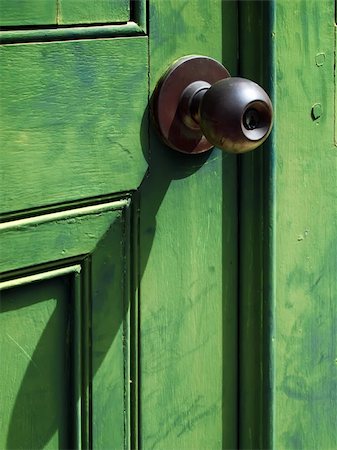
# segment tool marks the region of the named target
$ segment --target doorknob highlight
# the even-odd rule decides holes
[[[271,100],[265,91],[257,84],[247,79],[236,77],[231,77],[227,69],[214,59],[201,56],[188,56],[179,59],[168,70],[159,81],[153,96],[152,106],[154,121],[162,138],[169,147],[180,152],[191,154],[202,153],[215,146],[225,151],[233,153],[243,153],[253,150],[262,144],[270,134],[273,118],[273,110]]]

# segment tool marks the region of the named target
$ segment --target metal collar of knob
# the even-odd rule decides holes
[[[254,149],[263,143],[271,131],[273,118],[273,111],[272,104],[268,95],[258,84],[246,79],[235,77],[231,77],[227,69],[214,59],[202,56],[190,56],[181,58],[172,65],[160,80],[155,90],[152,102],[154,121],[162,138],[168,146],[175,150],[185,153],[192,154],[205,152],[215,146],[223,150],[234,153],[243,153]]]

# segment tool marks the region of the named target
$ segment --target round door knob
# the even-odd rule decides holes
[[[242,153],[253,150],[264,142],[270,133],[272,126],[273,111],[271,101],[267,94],[258,84],[246,79],[235,77],[230,77],[229,72],[218,62],[211,58],[199,56],[188,56],[180,59],[166,72],[157,85],[153,98],[153,109],[154,119],[161,136],[168,146],[183,153],[200,153],[208,150],[214,146],[226,151],[234,153]]]

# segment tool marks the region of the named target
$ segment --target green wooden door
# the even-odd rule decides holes
[[[158,79],[172,61],[186,54],[204,54],[223,61],[232,73],[237,73],[237,2],[162,0],[139,1],[117,0],[95,2],[40,0],[14,2],[1,0],[1,64],[1,269],[0,402],[1,406],[0,449],[80,448],[109,449],[131,448],[194,449],[236,448],[237,442],[237,209],[236,157],[214,150],[202,156],[184,156],[168,150],[159,141],[149,120],[148,101]]]

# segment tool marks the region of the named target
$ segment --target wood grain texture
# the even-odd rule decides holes
[[[1,106],[1,191],[1,212],[11,211],[132,189],[138,186],[145,172],[146,164],[143,156],[140,132],[142,117],[147,101],[147,37],[132,39],[122,39],[62,42],[37,45],[9,45],[0,47],[0,57],[2,68],[2,81],[0,86]]]
[[[110,209],[90,210],[90,206],[84,213],[79,210],[76,216],[76,210],[70,210],[70,214],[55,214],[51,220],[44,220],[45,216],[39,216],[33,219],[20,221],[18,225],[12,227],[10,222],[6,224],[8,228],[2,231],[0,237],[1,259],[0,267],[2,272],[7,272],[31,266],[89,254],[93,252],[99,242],[108,231],[115,219],[121,215],[121,211],[114,211],[113,202]],[[39,242],[37,250],[32,251],[32,245],[38,235]]]
[[[252,27],[254,2],[244,2],[246,16],[243,45],[245,75],[256,74],[273,86],[275,117],[273,136],[263,155],[257,153],[245,157],[242,184],[243,193],[241,214],[245,239],[242,254],[246,256],[246,269],[245,306],[243,328],[244,343],[243,362],[251,349],[257,360],[248,359],[247,367],[255,375],[253,379],[258,388],[255,394],[248,376],[245,384],[249,401],[244,423],[246,427],[242,443],[245,448],[306,449],[336,449],[336,422],[337,394],[336,338],[337,210],[336,206],[337,190],[337,153],[334,144],[334,62],[334,1],[296,1],[276,0],[274,10],[268,5],[271,29],[267,23],[267,42],[259,40],[260,32]],[[253,59],[249,42],[264,42],[270,50],[262,61]],[[255,396],[258,407],[252,403]],[[249,347],[249,340],[255,344]]]
[[[237,379],[236,328],[237,283],[236,262],[236,159],[217,150],[202,156],[185,156],[165,148],[151,130],[150,135],[149,173],[140,188],[141,207],[140,270],[142,278],[140,296],[140,447],[148,449],[207,449],[236,448],[237,425],[236,420],[236,383]],[[151,91],[166,68],[179,57],[190,54],[203,54],[222,60],[235,74],[236,66],[237,6],[235,2],[165,1],[150,1],[150,77]],[[226,47],[222,48],[222,29],[225,29]]]
[[[68,332],[70,324],[70,284],[66,277],[23,286],[1,292],[0,309],[1,332],[0,337],[0,352],[1,358],[0,371],[1,383],[0,400],[1,404],[0,443],[1,448],[70,448],[72,417],[71,413],[70,374],[69,360],[71,349]]]
[[[71,24],[79,24],[123,22],[130,20],[130,0],[95,0],[95,2],[83,0],[59,0],[58,19],[58,24],[62,25]]]
[[[237,2],[170,1],[155,0],[149,4],[151,45],[149,50],[147,38],[104,39],[6,46],[1,48],[4,71],[2,114],[5,118],[2,125],[4,166],[1,179],[4,193],[2,201],[3,211],[29,215],[32,208],[38,208],[42,215],[51,205],[79,200],[139,188],[141,234],[132,238],[139,246],[140,261],[133,249],[133,275],[130,290],[128,221],[125,212],[105,211],[26,223],[21,227],[3,229],[6,240],[4,270],[20,270],[40,264],[47,268],[81,261],[81,272],[77,277],[80,293],[75,295],[75,305],[82,305],[81,349],[75,360],[75,369],[83,381],[81,402],[77,406],[81,417],[75,429],[78,444],[85,448],[128,448],[130,444],[129,422],[138,427],[129,410],[131,370],[129,340],[130,335],[129,306],[140,278],[139,327],[140,350],[139,421],[139,443],[142,448],[216,449],[237,447],[237,237],[236,158],[216,150],[203,156],[188,157],[171,152],[158,140],[148,119],[148,55],[150,62],[150,94],[162,73],[173,60],[187,54],[203,54],[222,60],[234,75],[237,68]],[[38,438],[46,444],[54,431],[53,426]],[[90,362],[90,347],[94,355]]]
[[[91,383],[92,413],[88,419],[93,421],[89,424],[92,431],[92,449],[130,449],[130,436],[131,432],[129,423],[130,409],[130,331],[130,294],[128,282],[130,275],[130,260],[128,243],[130,239],[130,225],[125,211],[121,216],[117,217],[95,248],[91,256],[90,269],[87,280],[92,329],[91,334],[92,359],[90,363],[91,369]]]
[[[124,23],[130,20],[130,0],[98,0],[92,1],[80,0],[0,0],[0,26],[4,26],[17,27],[22,26],[57,25],[111,23]]]
[[[102,208],[89,213],[56,218],[50,221],[37,217],[34,223],[8,228],[10,237],[3,230],[0,246],[4,253],[3,270],[27,267],[25,272],[34,270],[35,264],[48,263],[52,270],[12,280],[1,293],[0,311],[1,329],[1,355],[2,381],[14,387],[9,390],[1,389],[2,408],[8,412],[2,426],[3,448],[109,448],[128,448],[130,440],[130,351],[129,346],[131,325],[129,317],[130,301],[129,283],[130,261],[130,233],[129,214],[113,208],[122,202],[115,202],[109,210]],[[73,275],[67,266],[56,269],[69,254],[77,259],[78,265],[72,267]],[[40,320],[40,311],[45,311],[46,307],[49,312],[44,321]],[[8,256],[8,247],[16,249],[10,263]],[[17,383],[9,383],[8,377],[17,379]],[[12,345],[19,355],[14,358]],[[20,261],[17,255],[25,255]]]
[[[22,26],[51,25],[55,25],[57,16],[57,0],[0,0],[0,26]]]
[[[314,0],[292,2],[291,9],[287,1],[277,0],[275,13],[276,97],[276,198],[276,216],[274,226],[276,253],[274,257],[275,277],[275,329],[274,340],[275,378],[274,405],[275,416],[274,431],[274,448],[316,448],[333,449],[337,447],[336,421],[337,397],[336,330],[337,308],[336,304],[337,244],[337,210],[336,206],[337,190],[336,176],[337,170],[337,152],[334,143],[334,0],[322,2]],[[318,102],[322,108],[322,115],[315,119],[312,109]]]
[[[306,1],[289,2],[280,0],[273,3],[245,2],[241,6],[242,23],[240,57],[244,76],[257,77],[271,89],[275,110],[274,132],[264,150],[244,157],[241,163],[241,257],[242,261],[241,278],[244,282],[241,291],[241,331],[242,345],[240,351],[244,387],[241,411],[241,445],[245,448],[275,448],[294,449],[321,448],[332,449],[336,447],[336,403],[337,399],[335,354],[336,350],[336,222],[337,174],[336,149],[333,145],[334,113],[334,13],[333,2]],[[260,48],[260,58],[255,58],[255,48]]]

